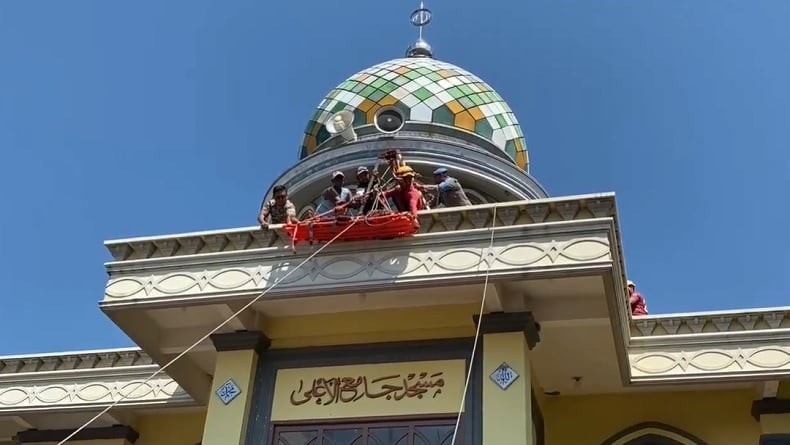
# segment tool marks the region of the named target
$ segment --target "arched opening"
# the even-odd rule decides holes
[[[656,422],[647,422],[631,426],[615,434],[603,442],[602,445],[707,445],[704,441],[691,434],[668,425]]]
[[[297,217],[300,220],[304,220],[314,213],[315,209],[316,208],[312,205],[308,205],[303,208],[302,208]]]

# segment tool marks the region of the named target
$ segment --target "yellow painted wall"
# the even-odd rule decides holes
[[[699,392],[683,391],[668,393],[636,393],[624,395],[589,396],[547,398],[544,410],[547,445],[596,445],[618,432],[633,425],[644,422],[660,422],[688,432],[711,444],[757,444],[761,433],[760,425],[749,415],[754,394],[749,390],[736,391]]]
[[[472,318],[480,306],[476,304],[468,305],[452,305],[353,312],[341,314],[327,314],[273,318],[262,321],[261,328],[272,341],[271,348],[296,348],[303,347],[400,341],[423,340],[442,338],[456,338],[473,336],[476,330]]]
[[[135,445],[194,445],[202,440],[204,426],[206,415],[205,411],[170,414],[165,412],[138,417],[134,427],[141,435]]]

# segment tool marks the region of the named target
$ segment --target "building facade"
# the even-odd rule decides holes
[[[446,167],[464,186],[473,205],[420,211],[420,234],[389,240],[298,245],[295,252],[279,225],[109,241],[108,283],[100,309],[139,346],[135,348],[0,358],[0,445],[23,443],[102,445],[226,445],[230,444],[293,445],[665,445],[790,444],[790,308],[632,317],[627,302],[625,269],[614,193],[552,198],[529,173],[528,149],[515,114],[496,91],[470,72],[434,58],[430,46],[420,38],[403,57],[360,71],[331,91],[308,121],[298,162],[272,184],[284,184],[302,215],[314,209],[334,170],[353,178],[359,165],[374,168],[382,151],[398,149],[413,168],[426,177],[437,166]],[[328,131],[326,121],[342,110],[353,115],[354,137]],[[391,132],[379,120],[388,109],[396,125]],[[413,15],[426,24],[429,13],[420,9]]]

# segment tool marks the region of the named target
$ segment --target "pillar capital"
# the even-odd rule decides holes
[[[232,351],[253,350],[260,354],[269,348],[271,341],[266,335],[259,331],[236,331],[236,332],[213,334],[209,337],[217,352]]]
[[[755,420],[760,421],[762,415],[781,414],[790,414],[790,399],[765,398],[760,400],[755,400],[752,404],[751,413]]]
[[[90,428],[85,428],[75,435],[71,440],[78,441],[105,440],[111,440],[116,439],[120,442],[125,442],[133,445],[139,437],[139,433],[129,426],[123,425],[115,425],[110,427]],[[20,444],[33,443],[49,443],[61,441],[70,435],[75,429],[59,429],[43,430],[31,429],[17,433],[16,439]]]
[[[759,400],[755,400],[752,404],[751,414],[760,424],[761,428],[760,445],[790,445],[790,399],[774,398],[766,398]]]
[[[527,311],[524,312],[496,312],[472,316],[476,326],[480,322],[480,330],[481,334],[486,334],[516,332],[523,332],[530,350],[540,341],[540,325],[535,320],[531,312]]]

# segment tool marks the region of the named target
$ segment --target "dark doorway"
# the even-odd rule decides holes
[[[451,445],[455,423],[454,419],[438,419],[386,420],[348,423],[285,425],[274,425],[272,445]],[[458,434],[455,445],[463,445],[462,435]]]

